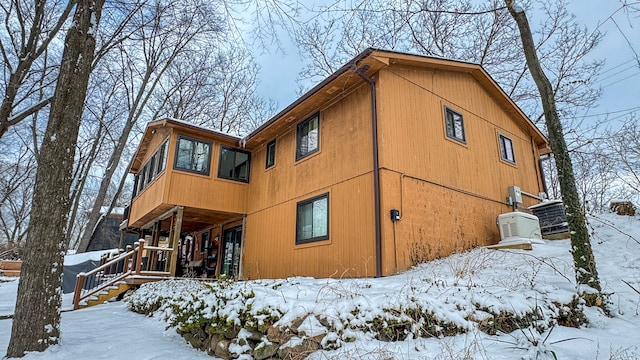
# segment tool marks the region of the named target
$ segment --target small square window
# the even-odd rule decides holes
[[[463,115],[447,107],[445,107],[445,115],[446,129],[446,133],[448,137],[463,143],[466,143]]]
[[[296,160],[303,158],[319,150],[319,113],[315,113],[312,117],[297,125]]]
[[[250,153],[242,150],[221,146],[218,177],[233,180],[245,182],[249,182],[250,158]]]
[[[211,151],[212,144],[209,142],[202,141],[181,136],[179,136],[177,142],[174,168],[178,170],[182,170],[201,174],[205,175],[209,175]]]
[[[329,238],[329,193],[324,194],[310,199],[302,201],[297,204],[296,224],[296,244],[302,244],[317,241],[325,240]]]
[[[501,158],[506,161],[515,164],[516,161],[515,158],[513,146],[513,143],[511,139],[501,134],[499,134],[499,139]]]
[[[267,144],[266,149],[266,161],[265,168],[269,168],[275,165],[276,147],[276,141],[275,139],[273,140]]]

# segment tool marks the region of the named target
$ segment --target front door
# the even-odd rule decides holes
[[[242,226],[238,226],[224,231],[223,254],[223,259],[221,271],[221,274],[225,274],[229,278],[235,278],[239,275],[240,255],[242,232]]]

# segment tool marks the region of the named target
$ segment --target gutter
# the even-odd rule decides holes
[[[376,271],[376,277],[382,277],[382,260],[381,221],[380,196],[379,165],[379,150],[378,137],[377,112],[376,87],[375,80],[366,76],[364,73],[370,68],[366,65],[360,68],[354,63],[351,67],[357,75],[359,75],[364,81],[368,83],[371,89],[372,135],[372,148],[373,166],[374,188],[375,234]]]

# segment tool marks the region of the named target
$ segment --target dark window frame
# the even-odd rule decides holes
[[[445,127],[447,137],[463,144],[467,144],[466,137],[466,131],[464,121],[464,116],[460,113],[446,106],[444,107]],[[456,116],[459,117],[460,125],[459,127],[456,127]],[[456,129],[460,128],[461,134],[458,134]]]
[[[178,135],[176,142],[173,169],[175,170],[188,172],[201,175],[209,176],[211,169],[211,162],[213,143],[210,141],[203,140],[182,135]],[[179,158],[178,154],[180,150],[180,140],[184,140],[206,144],[209,146],[207,157],[208,159],[208,166],[206,167],[206,171],[201,171],[179,167],[178,166],[178,162]]]
[[[296,134],[296,161],[300,160],[320,150],[320,136],[321,138],[320,129],[320,114],[321,113],[317,112],[311,116],[297,125]],[[307,125],[315,119],[317,119],[317,133],[316,146],[312,151],[307,150],[303,152],[301,148],[301,143],[304,136],[309,134],[309,131],[304,135],[301,134],[302,129]]]
[[[329,192],[321,194],[308,199],[302,200],[296,204],[296,233],[295,244],[299,245],[326,240],[330,239],[330,203]],[[301,238],[301,226],[300,211],[301,207],[311,204],[313,210],[313,205],[316,201],[326,199],[326,234],[319,236],[307,238]],[[313,212],[312,214],[312,227],[313,225]],[[311,232],[313,235],[313,228]]]
[[[498,139],[499,143],[500,155],[502,160],[511,164],[516,164],[515,150],[512,139],[503,134],[499,133]],[[507,148],[507,141],[510,144]],[[508,156],[511,155],[511,160]],[[510,154],[508,152],[510,149]]]
[[[250,178],[251,156],[251,152],[243,150],[223,145],[221,145],[220,150],[218,166],[218,178],[236,181],[248,183]],[[247,162],[246,179],[242,179],[237,177],[235,173],[235,168],[233,169],[234,175],[229,176],[222,174],[221,170],[222,162],[223,150],[232,151],[234,152],[234,163],[235,165],[235,160],[237,153],[242,153],[247,155]]]
[[[265,169],[271,168],[275,165],[276,151],[277,147],[276,143],[276,139],[273,139],[273,140],[268,143],[267,143],[265,151]]]
[[[166,169],[166,164],[168,156],[168,145],[169,139],[167,138],[160,146],[156,151],[157,158],[158,160],[156,168],[156,175],[158,175]]]

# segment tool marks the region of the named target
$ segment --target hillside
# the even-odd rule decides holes
[[[345,358],[391,359],[536,359],[640,359],[640,294],[633,289],[640,289],[640,217],[623,217],[607,214],[590,218],[596,260],[605,292],[610,294],[610,317],[597,308],[586,308],[572,302],[576,292],[568,240],[551,241],[538,245],[531,251],[477,249],[420,265],[400,275],[377,279],[314,279],[301,277],[208,285],[197,281],[179,280],[145,285],[127,299],[129,306],[138,311],[155,314],[152,319],[125,311],[121,302],[63,314],[63,343],[42,354],[29,354],[27,358],[98,358],[104,358],[108,351],[140,358],[184,357],[193,358],[208,357],[205,353],[194,350],[177,335],[175,329],[161,330],[170,323],[185,331],[196,328],[204,323],[219,327],[224,324],[264,330],[268,327],[293,329],[286,340],[292,348],[313,337],[328,350],[314,351],[310,359]],[[249,346],[270,342],[257,339],[231,344],[228,351],[239,353],[241,358],[249,358]],[[16,287],[14,282],[0,283],[0,309],[7,312],[6,293]],[[6,347],[10,331],[10,319],[0,322],[0,347]],[[578,328],[571,327],[582,311],[588,323]],[[114,328],[118,338],[131,340],[115,345]],[[199,345],[197,339],[187,336],[193,344]],[[249,332],[236,335],[249,339]],[[104,336],[87,336],[95,332]]]

